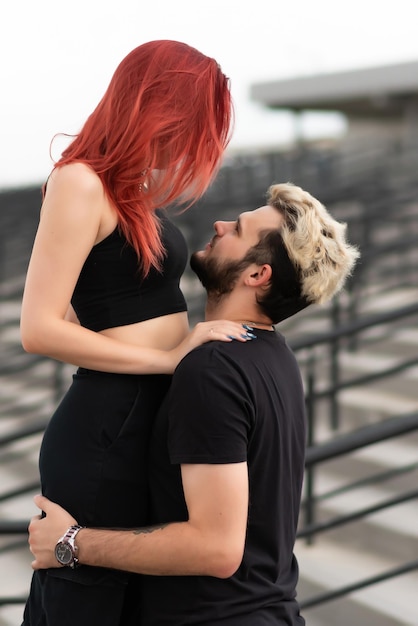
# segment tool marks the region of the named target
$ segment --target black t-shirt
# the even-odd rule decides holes
[[[179,521],[188,520],[182,488],[179,463],[248,463],[250,498],[247,537],[243,560],[237,572],[228,579],[198,576],[144,577],[141,605],[143,626],[221,625],[225,626],[304,625],[295,597],[298,575],[298,566],[293,553],[300,502],[304,465],[305,431],[304,396],[298,365],[283,337],[278,333],[256,330],[257,339],[246,343],[210,342],[198,348],[184,358],[174,374],[171,390],[156,419],[150,450],[150,484],[154,522]]]

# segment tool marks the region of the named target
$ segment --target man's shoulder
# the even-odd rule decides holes
[[[231,350],[232,345],[228,342],[210,341],[197,347],[183,357],[176,369],[175,374],[180,370],[189,370],[193,373],[196,369],[200,370],[214,363],[219,363],[219,360],[223,360]]]
[[[250,363],[254,363],[258,361],[267,363],[281,358],[280,355],[281,351],[289,352],[288,347],[282,335],[265,331],[259,334],[256,339],[245,343],[237,341],[228,342],[214,341],[205,343],[193,350],[184,357],[177,368],[176,373],[181,371],[183,373],[187,372],[191,375],[195,375],[205,369],[211,367],[231,369],[229,368],[238,369],[248,367]]]

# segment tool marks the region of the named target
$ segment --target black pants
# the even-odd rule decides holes
[[[148,500],[147,457],[149,436],[154,416],[169,386],[171,376],[138,376],[101,373],[80,368],[74,376],[72,384],[52,418],[45,432],[40,454],[40,473],[43,494],[64,507],[76,518],[79,524],[94,527],[138,527],[148,524]],[[95,626],[128,626],[135,611],[136,585],[139,578],[124,572],[82,566],[76,569],[64,568],[35,572],[24,614],[23,626]]]

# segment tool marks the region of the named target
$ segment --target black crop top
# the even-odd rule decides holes
[[[71,301],[81,325],[95,331],[126,325],[174,313],[186,311],[187,305],[179,285],[180,279],[186,265],[188,253],[185,240],[181,232],[160,210],[158,214],[162,225],[161,239],[166,251],[162,264],[162,272],[152,268],[146,278],[142,278],[138,265],[138,259],[135,251],[118,228],[102,241],[93,247],[84,264],[77,282]]]

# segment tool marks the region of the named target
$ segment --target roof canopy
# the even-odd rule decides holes
[[[366,117],[373,116],[398,117],[404,113],[405,109],[411,102],[418,103],[418,61],[392,65],[308,76],[304,77],[253,84],[250,92],[252,99],[271,108],[289,109],[297,111],[304,110],[339,111],[351,117]]]

